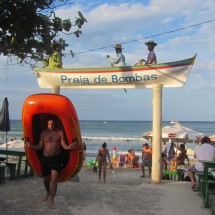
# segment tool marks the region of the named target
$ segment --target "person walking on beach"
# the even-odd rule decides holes
[[[99,183],[101,178],[101,174],[103,171],[103,179],[105,184],[106,179],[106,175],[107,161],[107,157],[108,159],[110,164],[110,168],[112,169],[112,165],[109,154],[109,150],[107,149],[107,144],[105,142],[103,143],[101,148],[99,148],[95,163],[94,167],[96,164],[98,160],[98,169]]]
[[[206,137],[203,137],[201,141],[201,145],[195,148],[194,153],[194,158],[197,158],[195,165],[194,165],[188,169],[188,175],[191,181],[192,185],[192,190],[194,190],[196,189],[195,174],[197,172],[203,172],[204,170],[203,164],[200,162],[198,161],[201,160],[214,161],[215,159],[215,147],[212,145],[209,137],[205,136]]]
[[[63,132],[55,127],[55,122],[53,119],[49,119],[51,120],[48,120],[48,128],[41,133],[40,138],[39,144],[35,145],[32,144],[28,141],[26,141],[25,145],[35,150],[38,150],[43,149],[43,155],[41,163],[43,179],[44,185],[47,193],[45,197],[44,196],[44,201],[48,200],[49,196],[50,198],[50,207],[52,208],[56,208],[54,203],[54,199],[56,194],[57,188],[57,183],[59,174],[61,167],[60,152],[62,147],[66,150],[70,150],[76,148],[78,143],[74,140],[72,144],[67,145],[65,142]]]
[[[122,48],[121,44],[116,44],[114,48],[115,48],[116,54],[116,56],[114,58],[109,56],[109,55],[106,56],[109,61],[110,61],[111,65],[111,66],[116,67],[122,67],[126,65],[125,62],[125,57],[122,52]]]
[[[146,144],[143,144],[142,151],[142,162],[141,166],[142,174],[141,178],[144,178],[145,176],[145,166],[148,166],[149,172],[149,177],[151,176],[151,172],[152,160],[152,149],[153,148],[149,147],[148,143],[144,143]]]
[[[149,41],[145,43],[148,47],[149,54],[148,52],[147,60],[142,59],[142,61],[145,61],[145,65],[150,64],[156,64],[157,62],[156,53],[155,55],[154,49],[156,45],[157,47],[157,42],[156,44],[153,40],[149,40]]]

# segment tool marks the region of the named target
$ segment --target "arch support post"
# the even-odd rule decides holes
[[[161,157],[162,129],[162,91],[163,85],[161,84],[155,84],[153,87],[153,97],[152,102],[153,110],[153,114],[152,119],[153,117],[152,123],[153,121],[152,130],[153,134],[152,147],[153,148],[152,153],[152,167],[151,182],[155,184],[160,184],[161,182],[162,169],[161,166]]]
[[[60,86],[54,86],[56,87],[52,87],[52,93],[55,94],[60,94]]]

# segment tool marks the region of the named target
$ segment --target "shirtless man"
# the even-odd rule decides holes
[[[144,178],[145,176],[145,166],[148,166],[149,170],[149,177],[151,176],[151,172],[152,158],[152,149],[153,148],[149,147],[148,143],[144,143],[146,144],[143,144],[142,153],[142,163],[141,167],[142,171],[142,176],[140,177]]]
[[[52,119],[48,121],[48,129],[45,130],[41,133],[40,140],[38,145],[34,145],[29,142],[26,142],[26,146],[31,148],[35,150],[38,150],[43,149],[43,157],[41,162],[43,179],[45,188],[47,192],[46,196],[44,197],[44,201],[48,200],[49,196],[50,198],[50,207],[52,208],[56,208],[54,203],[54,199],[56,194],[57,188],[57,183],[59,174],[61,167],[61,163],[59,155],[61,150],[61,146],[66,150],[70,150],[76,148],[77,144],[77,142],[73,142],[72,144],[67,145],[65,142],[63,132],[60,130],[55,128],[55,123]]]

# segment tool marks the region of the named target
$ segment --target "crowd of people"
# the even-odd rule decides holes
[[[54,201],[57,190],[58,177],[61,170],[61,164],[60,155],[61,147],[66,150],[74,150],[77,146],[77,141],[74,141],[70,144],[66,144],[64,140],[64,136],[63,131],[55,127],[55,119],[50,119],[47,123],[47,129],[41,133],[39,143],[36,145],[31,144],[28,139],[25,143],[25,146],[31,148],[35,150],[43,150],[41,164],[44,185],[46,193],[44,200],[48,200],[50,197],[50,207],[55,209],[55,205]],[[201,140],[201,146],[196,147],[195,151],[196,163],[192,166],[188,168],[188,175],[191,181],[193,190],[196,186],[195,177],[195,173],[199,172],[203,172],[203,166],[200,160],[215,161],[215,146],[211,144],[210,138],[206,136]],[[190,165],[190,162],[186,152],[186,145],[187,144],[183,143],[178,146],[173,142],[170,145],[169,149],[167,154],[167,146],[165,142],[163,142],[162,147],[162,164],[164,169],[166,170],[168,165],[166,165],[172,161],[178,166],[181,165],[185,165],[185,161],[187,158],[187,164]],[[114,161],[110,159],[110,154],[105,141],[98,150],[98,152],[95,161],[95,167],[98,162],[98,178],[100,183],[103,175],[103,182],[106,183],[106,170],[108,165],[112,170]],[[145,168],[148,168],[148,177],[152,176],[151,175],[152,167],[152,157],[153,143],[150,147],[148,143],[144,143],[142,146],[141,160],[140,164],[140,168],[142,173],[141,178],[146,177]],[[135,158],[139,157],[135,155],[134,149],[130,149],[124,157],[125,165],[130,167],[134,167],[134,163],[139,161],[135,160]],[[86,145],[83,141],[83,150],[84,160],[86,160]],[[117,153],[115,153],[115,161],[117,161],[116,156]],[[116,146],[114,149],[116,150]]]

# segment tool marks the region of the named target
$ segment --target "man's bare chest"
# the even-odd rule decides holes
[[[45,136],[44,137],[44,141],[47,142],[56,142],[60,140],[60,136],[58,132],[52,131],[51,132],[47,132]]]

